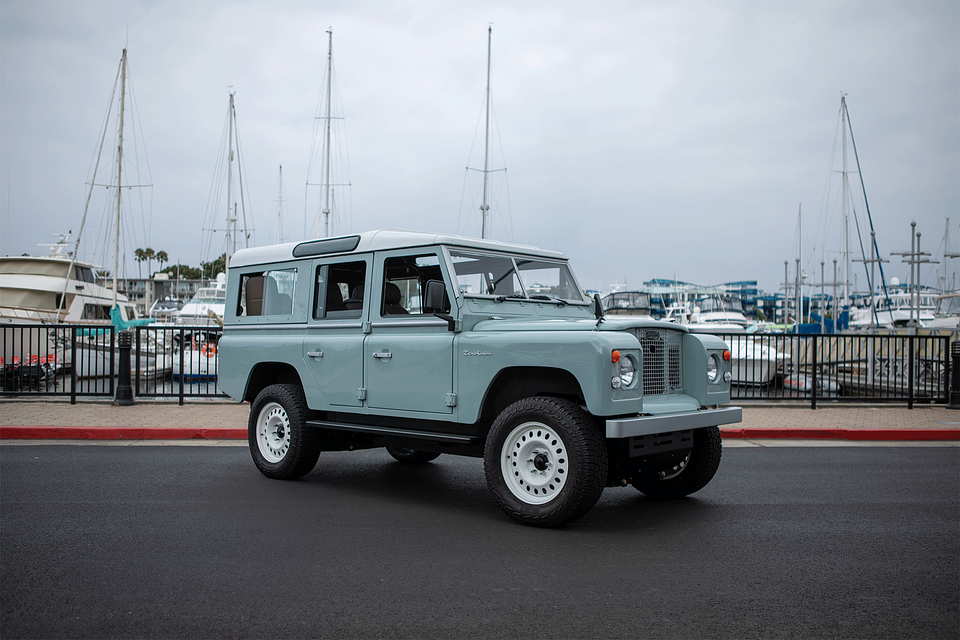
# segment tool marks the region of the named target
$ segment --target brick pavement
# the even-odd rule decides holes
[[[105,401],[78,402],[22,400],[0,400],[0,439],[119,439],[123,440],[160,439],[245,439],[249,405],[220,400],[202,400],[187,402],[183,407],[175,403],[138,401],[134,406],[121,407]],[[721,428],[725,438],[804,438],[860,440],[960,440],[960,411],[947,409],[941,405],[916,405],[912,410],[900,405],[823,405],[812,411],[808,405],[746,404],[743,408],[743,422]]]

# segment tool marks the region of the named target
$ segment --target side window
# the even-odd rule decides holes
[[[357,262],[326,264],[318,266],[315,275],[313,319],[360,318],[362,313],[366,264],[363,260]]]
[[[380,302],[380,317],[407,315],[422,315],[427,312],[431,313],[435,310],[425,310],[424,297],[427,282],[434,280],[442,282],[443,277],[438,256],[434,254],[394,257],[386,259],[384,266],[383,298]],[[450,302],[445,301],[448,311]]]
[[[293,302],[296,285],[297,269],[285,269],[246,274],[241,275],[241,293],[236,315],[244,317],[276,315],[291,315],[293,311]]]

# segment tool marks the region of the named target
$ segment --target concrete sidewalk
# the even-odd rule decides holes
[[[0,401],[0,439],[147,440],[246,440],[249,405],[220,400],[196,400],[181,406],[175,403],[138,401],[134,406],[120,407],[104,401],[96,402],[42,401],[17,399]],[[760,404],[744,404],[743,422],[720,428],[724,438],[755,439],[788,438],[858,440],[927,441],[960,441],[960,411],[950,410],[941,405],[917,405],[911,410],[899,405],[822,405],[815,411],[807,405]]]

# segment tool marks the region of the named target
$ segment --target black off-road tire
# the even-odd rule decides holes
[[[487,484],[497,503],[509,516],[522,524],[543,527],[555,527],[571,522],[583,516],[595,505],[605,486],[608,469],[607,451],[601,433],[589,414],[569,400],[549,397],[532,397],[517,401],[506,408],[494,421],[485,444],[484,465]]]
[[[693,435],[693,447],[689,454],[680,463],[664,469],[646,471],[631,483],[635,488],[648,496],[658,499],[678,499],[699,491],[711,481],[719,466],[722,453],[722,441],[719,428],[715,426],[694,430]]]
[[[276,384],[267,387],[258,394],[251,407],[248,423],[248,443],[254,463],[265,476],[275,479],[296,479],[308,473],[314,468],[321,452],[321,436],[318,430],[305,426],[308,410],[302,390],[298,385],[286,384]]]
[[[427,463],[442,455],[437,452],[424,451],[397,447],[387,446],[386,450],[395,460],[403,464],[416,465]]]

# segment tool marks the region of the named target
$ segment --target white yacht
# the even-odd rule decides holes
[[[115,292],[96,283],[95,265],[71,259],[70,253],[69,234],[59,236],[59,243],[50,246],[49,254],[43,257],[23,256],[0,256],[0,322],[15,324],[38,324],[57,323],[110,325]],[[124,295],[117,295],[116,299],[123,321],[137,320],[136,307]]]
[[[182,325],[201,326],[207,326],[213,324],[221,325],[226,303],[226,275],[221,272],[211,286],[199,288],[196,293],[177,313],[177,322]]]

